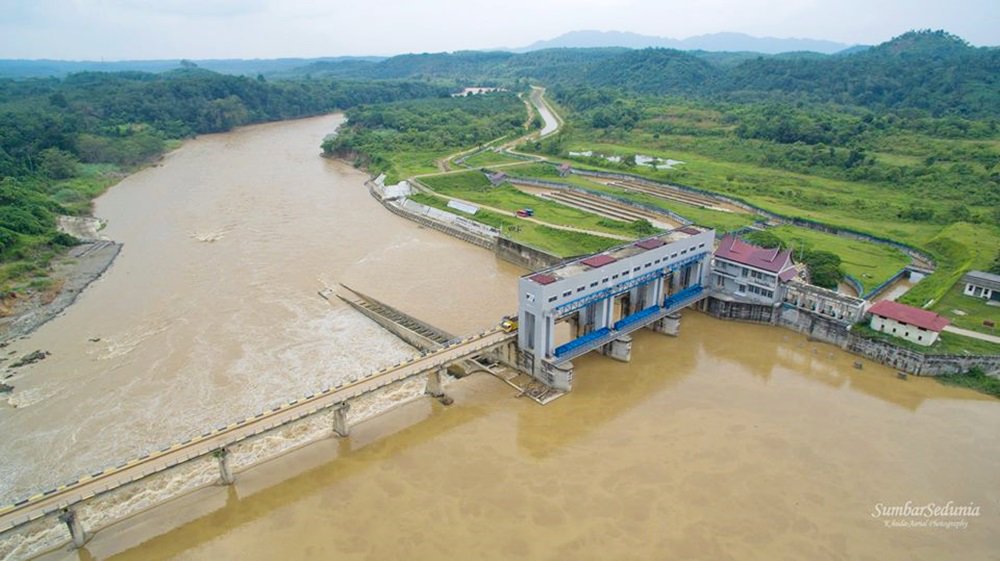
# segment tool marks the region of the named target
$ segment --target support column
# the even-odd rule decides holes
[[[630,336],[624,335],[603,346],[601,352],[613,359],[622,362],[630,362],[631,356],[631,350],[632,340]]]
[[[67,528],[70,533],[74,548],[82,548],[86,542],[86,535],[82,525],[79,520],[74,510],[64,509],[59,516],[59,520],[66,524]]]
[[[647,326],[650,330],[672,336],[678,336],[681,316],[678,312],[664,317],[652,323]]]
[[[442,381],[442,376],[445,374],[444,369],[436,369],[428,373],[425,389],[425,394],[438,398],[445,395],[443,390]]]
[[[218,459],[221,482],[225,485],[230,485],[234,483],[235,479],[229,461],[229,453],[228,448],[223,447],[213,452],[213,456]]]
[[[345,438],[349,436],[349,427],[347,419],[347,414],[349,410],[349,406],[346,402],[340,404],[334,409],[333,426],[334,432],[339,436]]]

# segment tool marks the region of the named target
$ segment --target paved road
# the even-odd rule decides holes
[[[106,470],[83,477],[75,483],[63,486],[35,496],[17,504],[0,508],[0,532],[89,498],[181,463],[213,452],[270,429],[299,419],[401,380],[433,370],[513,340],[517,333],[507,333],[497,328],[453,343],[439,350],[347,382],[232,424],[207,432],[200,436]]]
[[[949,325],[944,328],[945,331],[967,337],[973,338],[998,344],[1000,344],[1000,337],[981,333],[956,327]]]
[[[545,124],[539,134],[539,138],[543,138],[557,131],[560,126],[560,121],[548,105],[543,98],[546,89],[539,87],[533,87],[530,99],[532,103],[543,119]]]

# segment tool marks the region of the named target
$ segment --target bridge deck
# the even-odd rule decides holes
[[[200,436],[94,474],[85,476],[73,483],[67,484],[0,509],[0,532],[43,516],[105,492],[195,458],[203,456],[278,426],[294,421],[394,383],[441,367],[511,341],[516,337],[516,333],[508,333],[496,328],[447,345],[437,351],[423,355],[288,403],[257,415],[205,433]]]

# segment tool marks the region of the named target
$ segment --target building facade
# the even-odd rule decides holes
[[[887,300],[877,302],[868,310],[871,315],[870,327],[874,330],[924,346],[930,346],[937,341],[939,334],[950,322],[946,319],[933,312]]]
[[[572,382],[572,358],[596,349],[618,358],[626,357],[630,351],[630,340],[625,336],[636,329],[660,322],[680,308],[700,299],[708,273],[715,232],[686,226],[668,232],[524,276],[519,281],[518,343],[520,367],[551,387],[568,390]],[[570,341],[557,341],[556,324],[564,322],[570,324]]]
[[[971,271],[964,275],[963,280],[965,287],[963,292],[965,295],[983,299],[985,300],[1000,301],[1000,275],[979,271]]]

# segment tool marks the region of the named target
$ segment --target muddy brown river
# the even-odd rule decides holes
[[[868,362],[856,371],[853,356],[774,327],[722,322],[688,311],[678,338],[643,332],[636,336],[629,365],[591,354],[577,360],[575,391],[545,407],[515,396],[510,386],[478,374],[450,385],[454,406],[420,399],[356,426],[348,440],[331,438],[238,474],[236,485],[202,490],[100,531],[81,552],[57,551],[44,559],[186,560],[257,559],[994,559],[1000,546],[999,401],[920,378],[897,379],[893,371]],[[360,172],[317,157],[317,145],[340,118],[326,117],[252,127],[188,142],[158,166],[130,177],[99,200],[96,213],[109,221],[107,235],[126,244],[114,267],[62,316],[16,346],[18,351],[48,348],[54,355],[25,372],[15,386],[19,407],[0,410],[0,465],[5,495],[13,497],[307,393],[344,376],[397,361],[411,351],[366,320],[317,296],[315,291],[342,281],[456,333],[480,330],[514,308],[518,270],[482,250],[392,216],[367,195]],[[976,515],[922,517],[884,514],[907,504],[976,506]]]

